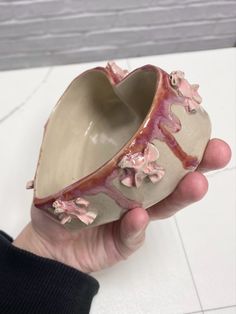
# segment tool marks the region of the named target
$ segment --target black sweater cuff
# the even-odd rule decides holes
[[[12,245],[12,240],[5,232],[0,231],[0,313],[9,314],[29,314],[51,314],[55,313],[72,314],[74,313],[81,314],[89,313],[92,300],[99,288],[98,282],[92,277],[73,268],[56,261],[41,257],[24,250],[18,248]]]

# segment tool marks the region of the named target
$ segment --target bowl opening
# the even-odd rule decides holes
[[[102,71],[96,70],[87,71],[72,82],[59,101],[52,113],[48,121],[41,149],[41,153],[36,175],[35,184],[35,196],[38,198],[43,198],[58,192],[62,189],[71,184],[88,175],[103,165],[113,157],[130,139],[142,124],[150,108],[155,94],[158,77],[156,71],[144,70],[135,70],[123,81],[116,86],[112,86],[107,77]]]

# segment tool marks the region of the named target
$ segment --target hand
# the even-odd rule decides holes
[[[206,178],[201,172],[223,168],[229,162],[231,155],[231,151],[228,145],[224,142],[218,139],[214,139],[209,142],[202,161],[197,171],[187,174],[182,180],[172,194],[162,201],[146,210],[139,208],[131,210],[124,215],[120,220],[100,226],[73,232],[68,231],[48,217],[41,211],[32,206],[32,221],[26,227],[13,243],[14,245],[42,256],[59,261],[87,273],[97,271],[113,265],[119,261],[125,259],[142,245],[145,237],[145,230],[150,220],[166,218],[171,216],[181,209],[199,200],[206,194],[208,187],[208,183]]]

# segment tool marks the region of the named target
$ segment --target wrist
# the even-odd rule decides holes
[[[44,242],[35,231],[30,222],[16,238],[13,242],[12,244],[17,247],[24,250],[28,251],[39,256],[51,259],[54,259],[47,248],[46,244]]]

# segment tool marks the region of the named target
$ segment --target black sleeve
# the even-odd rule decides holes
[[[59,262],[38,256],[18,248],[12,245],[12,240],[5,232],[0,231],[0,313],[3,314],[64,314],[74,314],[89,313],[90,308],[93,297],[97,293],[99,286],[98,282],[94,278],[71,267],[65,265]]]

